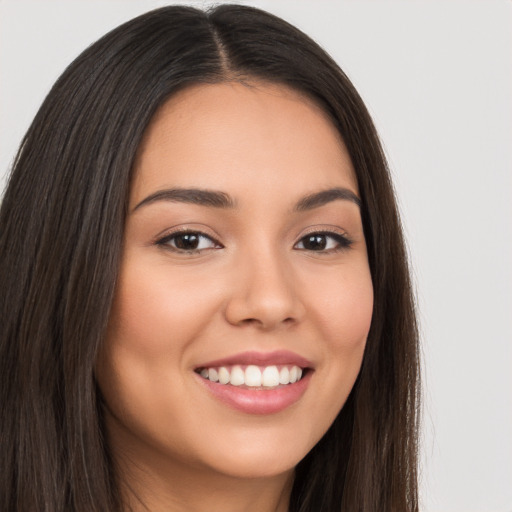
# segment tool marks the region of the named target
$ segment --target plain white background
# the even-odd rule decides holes
[[[270,0],[242,2],[267,9],[297,25],[329,51],[353,81],[369,107],[383,139],[393,173],[410,248],[419,303],[424,359],[424,439],[422,449],[422,510],[429,512],[512,512],[512,211],[510,198],[512,190],[512,2],[506,0],[452,1],[301,1]],[[0,184],[2,188],[18,143],[51,85],[71,60],[106,31],[140,13],[172,2],[143,0],[0,0]],[[188,2],[202,8],[212,2]]]

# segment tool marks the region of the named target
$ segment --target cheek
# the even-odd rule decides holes
[[[208,332],[216,307],[216,286],[200,286],[197,280],[182,272],[169,272],[165,267],[127,258],[121,272],[110,318],[106,340],[96,368],[96,373],[101,390],[113,413],[124,418],[127,424],[137,425],[142,429],[142,418],[151,417],[154,424],[169,424],[167,400],[171,400],[176,410],[185,407],[179,394],[173,395],[173,390],[179,388],[183,383],[189,351],[202,333]]]
[[[109,424],[118,433],[117,426],[121,425],[138,439],[156,440],[161,449],[172,447],[179,453],[180,449],[173,437],[180,438],[179,432],[185,431],[176,415],[176,411],[187,412],[190,408],[190,400],[183,391],[186,387],[186,366],[188,350],[203,332],[207,332],[215,309],[215,286],[198,286],[198,281],[180,272],[170,272],[164,267],[128,259],[121,271],[112,310],[105,344],[96,366],[96,376],[110,413],[117,421]],[[127,444],[131,446],[133,438],[129,436]]]
[[[317,280],[315,287],[310,294],[310,301],[309,308],[316,317],[317,323],[323,331],[322,337],[325,341],[327,350],[348,354],[354,350],[361,351],[364,347],[371,323],[373,308],[373,287],[368,267],[362,265],[343,270],[338,278],[332,276],[323,280]]]
[[[329,421],[333,421],[343,406],[355,382],[360,370],[372,318],[373,306],[373,288],[368,266],[361,265],[350,269],[343,269],[338,279],[328,279],[317,281],[317,285],[311,295],[310,309],[315,317],[314,325],[319,329],[318,338],[323,340],[322,348],[323,354],[321,366],[317,373],[322,376],[325,393],[322,397],[322,406],[329,411]]]
[[[140,351],[139,355],[149,359],[156,359],[170,357],[176,361],[176,352],[185,350],[189,341],[202,331],[211,320],[217,305],[217,288],[215,284],[181,272],[170,272],[158,266],[145,265],[139,269],[132,264],[129,272],[124,273],[119,284],[110,321],[110,339],[112,343],[120,343],[136,351]]]

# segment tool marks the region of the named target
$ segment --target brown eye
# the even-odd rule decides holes
[[[327,252],[341,250],[349,247],[352,243],[347,237],[337,233],[332,233],[318,232],[309,234],[301,239],[296,245],[295,248],[303,250],[319,252]]]
[[[325,250],[327,246],[327,239],[326,235],[314,234],[315,235],[310,235],[302,239],[302,242],[304,249],[309,250],[317,251],[318,250]]]
[[[200,237],[197,233],[186,233],[188,234],[176,235],[174,237],[174,246],[179,249],[186,250],[195,250],[199,247]]]
[[[221,245],[208,236],[202,233],[189,231],[190,232],[180,232],[167,235],[156,242],[159,245],[178,252],[198,252],[206,249],[219,248]]]

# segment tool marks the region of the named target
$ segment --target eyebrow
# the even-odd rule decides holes
[[[307,211],[319,207],[336,200],[345,200],[353,202],[361,209],[362,204],[361,200],[355,193],[348,189],[339,187],[328,189],[308,195],[300,199],[296,204],[293,211],[300,212]]]
[[[203,206],[228,209],[236,207],[236,202],[226,193],[219,191],[208,190],[193,188],[172,188],[158,191],[150,195],[137,204],[132,211],[132,212],[143,206],[159,201],[164,201],[177,202],[201,205]]]
[[[178,202],[225,209],[233,209],[237,205],[236,201],[224,192],[219,191],[194,188],[173,188],[169,189],[160,190],[150,195],[137,204],[132,211],[133,212],[145,205],[148,205],[160,201]],[[353,202],[360,208],[362,204],[360,198],[353,192],[347,188],[336,187],[307,195],[298,200],[292,211],[297,212],[302,212],[317,208],[336,200],[345,200]]]

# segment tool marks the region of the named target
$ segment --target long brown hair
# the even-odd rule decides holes
[[[406,253],[390,177],[375,128],[363,102],[344,73],[318,45],[287,22],[256,8],[228,5],[204,12],[190,7],[174,6],[155,10],[121,25],[87,49],[68,67],[47,96],[20,146],[0,212],[0,370],[1,438],[0,510],[12,511],[81,512],[122,511],[115,472],[104,437],[101,398],[94,379],[95,358],[104,337],[116,282],[134,157],[145,129],[158,107],[176,91],[191,84],[255,78],[288,85],[310,96],[328,113],[344,139],[355,169],[362,201],[362,217],[374,290],[374,312],[361,371],[347,402],[326,435],[298,465],[290,505],[290,512],[376,511],[417,512],[417,452],[419,385],[418,338]]]

